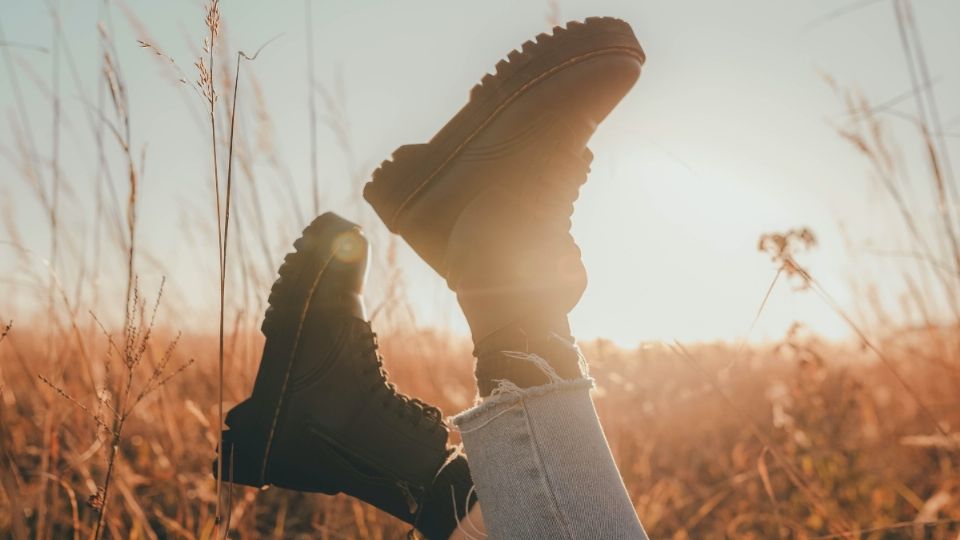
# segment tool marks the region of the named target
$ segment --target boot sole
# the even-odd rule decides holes
[[[345,232],[360,230],[358,226],[332,213],[328,212],[316,218],[293,244],[295,251],[286,255],[270,294],[261,332],[270,340],[271,351],[264,353],[254,386],[255,391],[251,398],[236,407],[227,414],[230,437],[224,439],[224,463],[225,481],[261,488],[269,483],[267,472],[270,455],[280,421],[286,410],[286,396],[304,328],[304,323],[322,278],[343,247],[339,240]],[[242,459],[236,454],[242,450]]]
[[[624,55],[633,57],[643,64],[645,56],[630,26],[622,20],[606,17],[590,17],[583,22],[573,21],[562,27],[554,27],[552,34],[543,33],[510,53],[496,65],[494,74],[488,74],[472,89],[468,103],[427,144],[401,146],[373,173],[371,182],[365,185],[364,196],[391,232],[400,233],[400,219],[408,205],[433,182],[479,133],[516,99],[553,75],[595,57],[606,55]]]

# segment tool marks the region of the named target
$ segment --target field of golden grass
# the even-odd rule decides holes
[[[736,350],[725,345],[700,345],[681,352],[659,345],[628,351],[602,341],[583,344],[598,386],[595,397],[604,428],[636,508],[652,538],[908,538],[955,539],[960,531],[960,486],[956,466],[956,434],[952,441],[935,431],[909,395],[869,353],[820,342],[798,328],[780,344]],[[95,419],[38,378],[38,374],[61,373],[50,382],[97,413],[88,377],[101,381],[106,374],[106,338],[98,333],[77,335],[58,345],[56,357],[46,358],[44,335],[14,326],[0,347],[4,391],[0,416],[3,455],[0,533],[17,538],[88,538],[98,518],[96,495],[103,487],[111,438]],[[139,402],[124,426],[104,525],[111,538],[210,538],[214,531],[215,481],[209,473],[215,450],[217,365],[195,363]],[[297,493],[276,489],[225,488],[232,537],[400,538],[404,524],[349,498]],[[455,413],[470,405],[474,394],[469,343],[434,333],[394,334],[382,342],[387,368],[402,390]],[[919,334],[896,337],[883,345],[899,367],[911,366],[909,381],[931,411],[947,426],[960,425],[960,369],[945,351],[958,349],[956,336]],[[228,407],[248,393],[258,359],[259,334],[246,332],[228,338],[225,400]],[[155,330],[134,373],[135,389],[148,380],[164,356],[168,335]],[[215,358],[216,336],[183,336],[178,349],[200,357]],[[122,376],[122,363],[114,359],[113,372]],[[184,361],[176,354],[171,366]]]

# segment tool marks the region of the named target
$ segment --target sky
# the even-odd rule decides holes
[[[820,297],[779,280],[755,325],[751,324],[777,269],[756,247],[759,235],[806,225],[816,233],[820,244],[800,260],[845,310],[861,313],[864,289],[874,286],[896,316],[903,290],[902,262],[874,253],[909,249],[897,216],[862,156],[835,132],[845,119],[845,106],[826,80],[857,90],[875,104],[909,92],[911,84],[897,28],[893,1],[779,0],[708,1],[575,0],[541,1],[311,1],[312,21],[306,17],[304,1],[223,0],[224,62],[239,48],[249,53],[269,42],[256,61],[243,64],[238,129],[252,140],[265,133],[254,112],[256,78],[262,105],[270,112],[272,145],[296,186],[292,195],[282,191],[266,156],[254,149],[254,168],[276,264],[312,212],[306,26],[312,23],[315,80],[335,97],[337,115],[347,128],[338,133],[321,121],[316,148],[323,208],[361,222],[377,247],[367,303],[382,303],[389,276],[383,269],[390,238],[359,194],[366,177],[397,145],[427,141],[465,101],[470,88],[508,52],[549,27],[552,16],[563,22],[595,15],[612,15],[630,22],[649,58],[638,83],[592,138],[593,170],[577,204],[573,228],[589,274],[588,290],[570,318],[579,338],[605,337],[627,346],[649,341],[777,340],[795,320],[832,339],[851,335],[844,322]],[[62,204],[82,210],[63,225],[87,239],[77,249],[82,260],[89,253],[96,153],[83,119],[97,87],[99,19],[113,36],[131,104],[134,147],[144,156],[137,239],[147,252],[137,265],[145,283],[165,275],[170,294],[191,307],[173,323],[209,328],[216,305],[216,253],[198,230],[209,226],[212,201],[209,141],[198,96],[136,41],[147,40],[171,56],[191,81],[203,32],[203,3],[189,0],[109,2],[78,0],[59,3],[65,39],[77,67],[81,92],[61,60],[64,123],[60,163],[71,186]],[[44,2],[0,0],[0,20],[6,41],[48,48],[47,53],[8,45],[40,154],[50,156],[51,17]],[[960,3],[950,0],[913,0],[934,90],[947,130],[960,131],[960,78],[955,59],[960,47]],[[48,222],[12,156],[17,146],[17,108],[8,64],[1,72],[0,189],[6,221],[16,223],[23,242],[42,254],[49,243]],[[414,324],[467,332],[451,291],[404,244],[395,244]],[[926,211],[929,179],[912,124],[892,114],[883,121],[903,151],[906,188]],[[8,318],[29,309],[29,297],[44,298],[15,278],[0,281],[0,314]],[[64,258],[56,270],[82,288],[118,280],[108,269],[80,276],[79,264]],[[15,266],[15,251],[0,237],[0,268]],[[916,105],[909,99],[895,103],[894,112],[913,115]],[[956,163],[957,137],[945,138]],[[318,93],[321,118],[331,114]],[[268,291],[248,291],[262,300]],[[233,218],[244,221],[245,206]]]

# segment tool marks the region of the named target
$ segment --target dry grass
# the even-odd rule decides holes
[[[957,538],[960,516],[956,454],[944,437],[928,428],[919,408],[881,365],[868,359],[869,353],[821,343],[798,328],[779,345],[736,351],[723,345],[691,347],[686,360],[664,346],[625,351],[602,341],[584,346],[599,386],[596,404],[631,496],[653,538],[813,538],[878,527],[901,526],[898,533],[851,534],[850,538]],[[30,530],[39,538],[88,537],[100,513],[85,501],[99,491],[108,464],[103,457],[109,441],[96,420],[46,386],[36,385],[36,373],[64,373],[55,383],[73,396],[89,396],[88,385],[76,371],[62,368],[78,358],[74,348],[65,343],[60,357],[47,363],[31,360],[43,357],[43,334],[15,326],[1,346],[4,388],[0,421],[5,461],[0,531]],[[202,537],[211,535],[216,504],[215,483],[210,473],[215,447],[217,362],[198,362],[144,398],[128,419],[114,477],[115,493],[105,519],[111,537]],[[238,488],[233,495],[231,534],[239,538],[309,535],[331,538],[397,538],[404,529],[402,524],[346,498]],[[468,344],[440,334],[391,335],[383,341],[388,367],[403,390],[437,404],[449,415],[469,405],[474,392]],[[960,369],[916,360],[935,353],[925,335],[913,333],[884,344],[901,365],[911,365],[910,380],[932,410],[951,426],[960,425],[960,403],[956,398]],[[227,408],[245,395],[256,371],[255,347],[245,356],[228,348],[229,369],[225,383]],[[217,336],[185,335],[179,349],[201,358],[216,359]],[[164,333],[157,331],[144,352],[144,366],[162,365]],[[84,336],[95,359],[108,353],[101,335]],[[228,343],[259,336],[228,336]],[[102,377],[104,367],[94,365],[94,377]],[[956,336],[943,346],[960,346]],[[96,407],[93,395],[84,404]]]
[[[50,225],[50,241],[42,258],[26,247],[14,221],[5,219],[3,249],[15,254],[16,291],[30,290],[47,311],[0,324],[0,536],[16,538],[189,538],[238,537],[397,538],[407,530],[402,524],[349,498],[236,488],[224,497],[212,475],[223,411],[246,396],[256,370],[263,337],[257,332],[266,291],[289,238],[270,229],[264,210],[255,159],[267,163],[296,227],[306,221],[289,173],[274,151],[269,108],[254,75],[227,61],[217,0],[206,7],[196,85],[150,38],[129,9],[123,12],[151,54],[202,108],[197,128],[209,133],[210,182],[191,199],[202,201],[181,234],[217,253],[218,334],[179,333],[173,325],[185,308],[170,296],[144,301],[138,288],[138,269],[164,267],[137,243],[139,186],[145,155],[133,148],[130,109],[107,3],[100,30],[101,63],[95,99],[84,99],[79,114],[62,108],[61,93],[84,95],[68,45],[63,42],[56,2],[50,2],[54,50],[3,47],[4,69],[15,95],[12,160]],[[910,270],[903,273],[909,301],[925,322],[916,327],[889,326],[878,332],[847,313],[796,258],[816,240],[806,228],[761,237],[759,248],[773,259],[772,280],[791,279],[828,304],[850,325],[859,347],[824,343],[797,325],[778,343],[754,346],[656,344],[630,351],[600,341],[583,345],[598,385],[595,402],[637,512],[653,538],[887,538],[960,539],[960,397],[960,295],[956,181],[947,154],[917,30],[907,2],[893,2],[919,111],[911,120],[925,149],[936,213],[933,227],[903,190],[901,164],[879,108],[833,84],[851,114],[837,132],[870,162],[910,240]],[[400,388],[453,414],[471,405],[474,391],[469,343],[437,332],[396,330],[382,340],[387,365]],[[52,136],[47,149],[33,133],[16,66],[21,54],[50,54]],[[362,181],[340,92],[328,92],[310,74],[307,104],[313,147],[318,111],[340,145],[353,181]],[[67,118],[85,121],[98,156],[92,181],[60,171],[61,130]],[[403,272],[397,263],[395,238],[378,257],[388,300],[373,309],[378,322],[401,320],[407,312]],[[95,256],[84,256],[86,238],[63,224],[77,219],[91,226]],[[321,204],[316,157],[311,162],[311,207]],[[92,209],[63,194],[84,190],[97,194]],[[99,287],[103,271],[116,279],[115,291]],[[61,63],[70,68],[72,88],[63,87]],[[548,2],[548,19],[559,19],[559,3]],[[249,127],[241,121],[244,106],[253,112]],[[250,88],[248,103],[238,99],[241,87]],[[113,330],[108,322],[110,313],[122,313]],[[305,14],[310,35],[310,1]]]

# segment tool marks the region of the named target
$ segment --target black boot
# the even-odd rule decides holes
[[[296,251],[287,256],[271,294],[262,329],[267,339],[252,395],[227,413],[228,430],[223,433],[223,478],[227,481],[257,487],[270,485],[307,492],[344,493],[359,498],[415,526],[429,538],[447,538],[469,508],[467,499],[472,486],[466,459],[447,444],[448,430],[437,408],[399,393],[389,381],[377,349],[377,338],[365,316],[361,294],[365,279],[369,247],[358,226],[330,212],[317,218],[295,244]]]
[[[391,230],[401,235],[454,289],[474,337],[481,390],[500,377],[526,387],[540,383],[546,377],[515,379],[501,350],[514,350],[547,354],[560,376],[577,372],[577,354],[571,350],[567,316],[583,294],[587,279],[579,249],[569,232],[573,205],[587,176],[592,156],[586,145],[598,125],[636,82],[645,57],[628,23],[613,18],[591,18],[537,37],[496,65],[496,74],[485,76],[471,93],[469,101],[427,144],[402,146],[374,173],[363,194]]]

